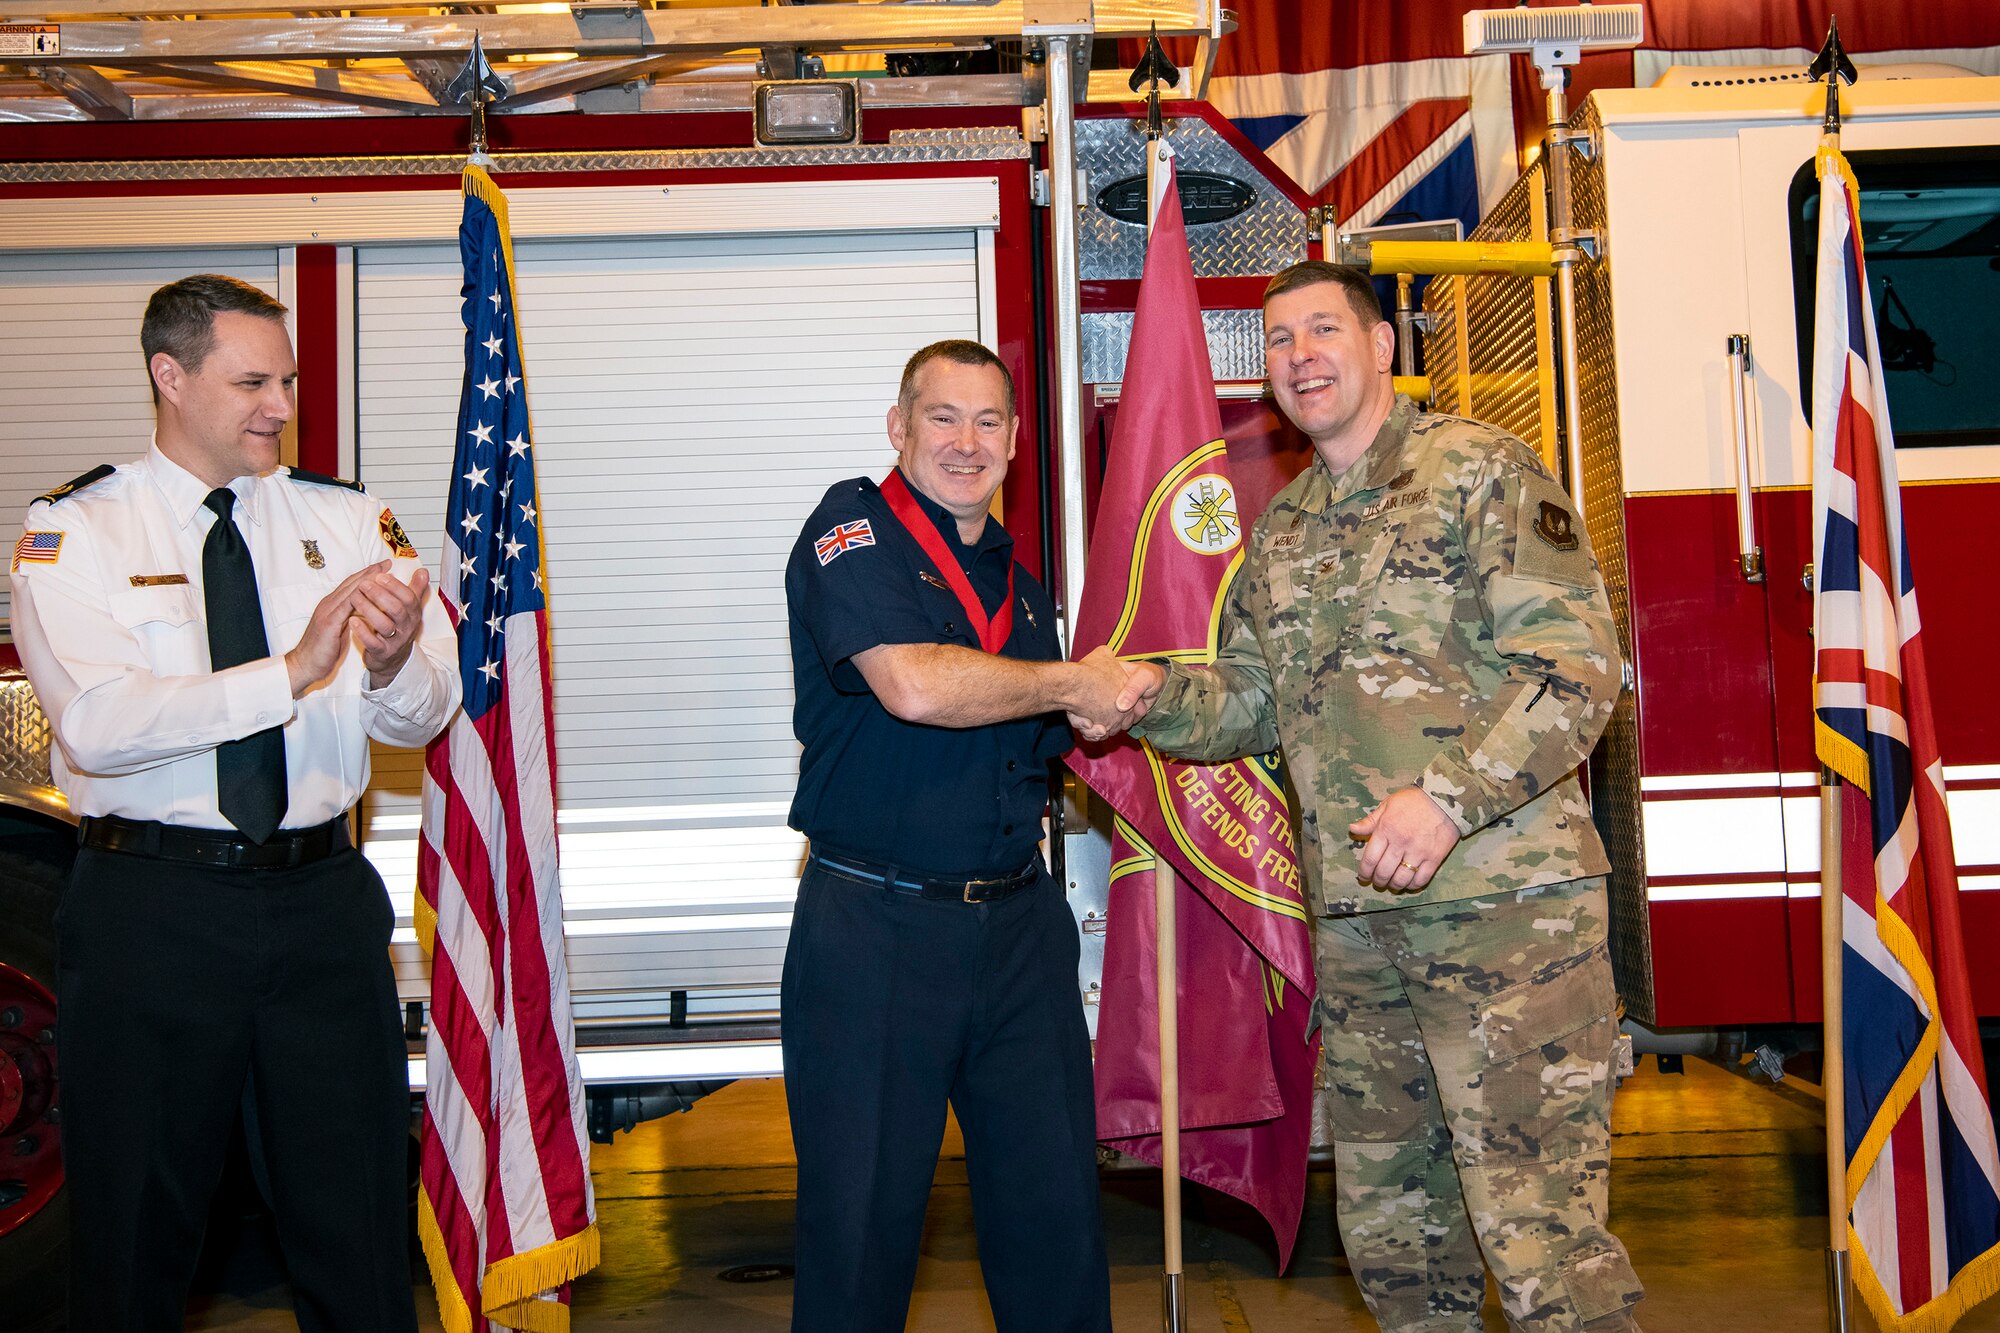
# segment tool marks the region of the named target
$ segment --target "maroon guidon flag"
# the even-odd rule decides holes
[[[1122,738],[1073,751],[1070,766],[1117,812],[1096,1065],[1099,1136],[1126,1154],[1159,1163],[1161,1110],[1152,868],[1161,855],[1176,873],[1182,1174],[1251,1203],[1274,1228],[1282,1267],[1289,1261],[1302,1209],[1318,1041],[1309,1031],[1315,989],[1309,928],[1282,776],[1275,755],[1208,766],[1167,761],[1143,741]],[[1238,515],[1170,153],[1155,181],[1161,200],[1151,234],[1072,647],[1078,658],[1104,643],[1123,659],[1164,658],[1197,665],[1213,661],[1224,596],[1241,560],[1243,522]]]

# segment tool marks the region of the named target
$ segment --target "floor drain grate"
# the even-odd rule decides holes
[[[772,1263],[740,1265],[723,1270],[719,1275],[722,1281],[734,1283],[757,1283],[791,1279],[794,1275],[793,1265]]]

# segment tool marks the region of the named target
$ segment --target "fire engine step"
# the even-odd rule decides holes
[[[1751,1328],[1779,1333],[1821,1330],[1825,1201],[1818,1089],[1793,1077],[1775,1090],[1691,1057],[1680,1075],[1662,1075],[1650,1059],[1622,1087],[1616,1107],[1612,1218],[1649,1290],[1639,1316],[1650,1333]],[[592,1152],[605,1261],[575,1288],[575,1329],[777,1333],[788,1326],[790,1284],[779,1271],[747,1283],[742,1275],[790,1263],[793,1171],[781,1084],[744,1080],[704,1099],[688,1113],[646,1123]],[[1331,1171],[1314,1169],[1294,1271],[1278,1279],[1271,1243],[1256,1215],[1228,1198],[1191,1187],[1187,1194],[1185,1289],[1188,1333],[1280,1333],[1373,1329],[1335,1240]],[[961,1143],[952,1130],[940,1161],[909,1328],[917,1333],[977,1333],[993,1328],[980,1285]],[[1103,1178],[1116,1327],[1141,1333],[1159,1328],[1159,1195],[1157,1174],[1121,1170]],[[208,1264],[187,1325],[190,1330],[294,1330],[276,1249],[251,1228],[240,1234],[234,1258]],[[2000,1301],[1966,1316],[1960,1333],[2000,1333]],[[426,1283],[416,1292],[425,1330],[439,1327]],[[1487,1326],[1497,1332],[1506,1325],[1489,1299]],[[1873,1330],[1866,1313],[1858,1311],[1857,1330]]]

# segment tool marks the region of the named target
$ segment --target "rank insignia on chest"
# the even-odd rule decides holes
[[[1403,490],[1410,485],[1414,477],[1414,469],[1404,469],[1395,476],[1388,484],[1388,490]]]
[[[417,552],[391,511],[384,509],[377,523],[382,537],[394,556],[401,558],[416,558]],[[310,551],[307,563],[311,562]]]
[[[1560,505],[1550,501],[1541,501],[1539,508],[1539,514],[1533,526],[1534,533],[1550,547],[1560,551],[1574,551],[1579,547],[1580,540],[1574,529],[1572,515]]]
[[[57,563],[65,534],[58,532],[27,531],[18,541],[14,553],[13,563],[16,570],[25,562]]]
[[[863,519],[838,525],[815,542],[815,553],[819,564],[824,567],[849,550],[876,544],[869,519]]]
[[[312,539],[301,539],[302,543],[304,559],[308,567],[315,570],[319,570],[325,568],[325,559],[319,548],[317,540]]]

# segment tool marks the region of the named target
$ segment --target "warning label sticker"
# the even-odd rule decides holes
[[[60,25],[12,25],[0,24],[0,58],[55,56],[60,54]]]

